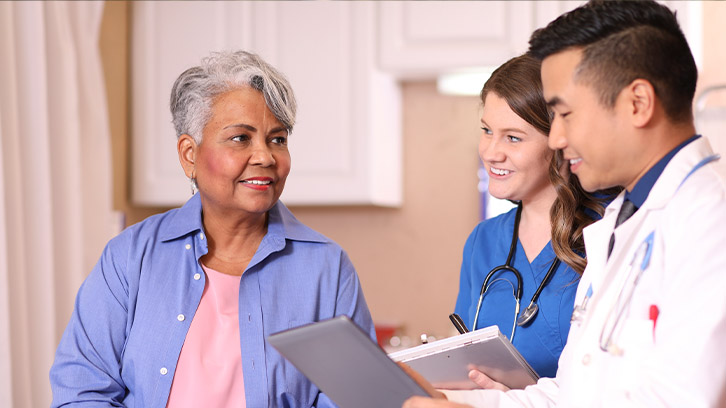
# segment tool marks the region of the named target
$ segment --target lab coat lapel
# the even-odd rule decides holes
[[[611,305],[615,300],[627,276],[623,271],[627,266],[640,238],[639,233],[648,217],[649,209],[641,208],[615,230],[615,246],[609,260],[607,256],[607,249],[610,235],[618,212],[623,201],[621,195],[613,202],[612,209],[606,213],[607,218],[603,218],[604,222],[590,233],[591,241],[586,241],[588,245],[592,243],[588,248],[593,248],[593,255],[595,259],[590,260],[588,255],[588,270],[584,272],[592,274],[593,297],[590,304],[594,313],[598,314],[605,310],[609,310]],[[591,268],[589,262],[594,262]]]
[[[620,193],[606,208],[602,218],[584,229],[583,233],[586,246],[588,265],[583,275],[583,282],[586,281],[593,286],[593,291],[595,291],[600,287],[605,275],[605,268],[607,261],[607,251],[610,234],[612,233],[616,219],[624,198],[624,193]]]

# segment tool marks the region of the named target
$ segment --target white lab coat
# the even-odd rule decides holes
[[[602,219],[584,230],[588,264],[579,285],[575,304],[580,305],[590,285],[594,288],[587,313],[581,324],[573,322],[555,380],[545,378],[527,389],[503,393],[495,391],[446,391],[450,400],[489,407],[726,407],[726,186],[712,166],[707,165],[698,170],[679,188],[682,181],[696,164],[713,153],[707,140],[702,137],[687,145],[673,157],[654,186],[642,207],[617,229],[614,250],[608,262],[607,257],[608,242],[623,198],[623,193],[609,205]],[[613,340],[623,351],[622,355],[614,355],[600,350],[600,339],[606,319],[623,287],[629,265],[638,247],[652,231],[655,235],[650,265],[642,274]],[[649,311],[652,304],[660,310],[654,330]]]

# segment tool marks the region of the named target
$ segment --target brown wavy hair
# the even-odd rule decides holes
[[[550,180],[556,189],[557,197],[550,211],[552,245],[556,256],[580,274],[584,271],[587,261],[585,255],[583,228],[595,221],[593,212],[601,216],[604,210],[604,203],[615,191],[608,191],[596,196],[585,191],[581,186],[576,176],[570,173],[563,158],[562,151],[557,150],[553,155],[548,171]],[[549,135],[550,127],[550,111],[544,99],[540,74],[540,61],[529,55],[525,54],[509,60],[494,71],[481,90],[480,97],[483,104],[488,93],[492,92],[506,100],[507,104],[516,114],[543,134]]]

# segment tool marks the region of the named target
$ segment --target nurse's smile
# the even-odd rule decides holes
[[[510,170],[500,169],[494,167],[490,167],[490,175],[491,175],[496,178],[497,177],[501,177],[509,175],[511,172]]]

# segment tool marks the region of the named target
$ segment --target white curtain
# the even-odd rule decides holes
[[[71,313],[75,294],[83,279],[91,269],[106,242],[116,230],[112,210],[110,141],[104,85],[98,42],[103,2],[72,2],[0,2],[0,366],[0,407],[40,407],[49,405],[51,398],[48,374],[59,339]]]

